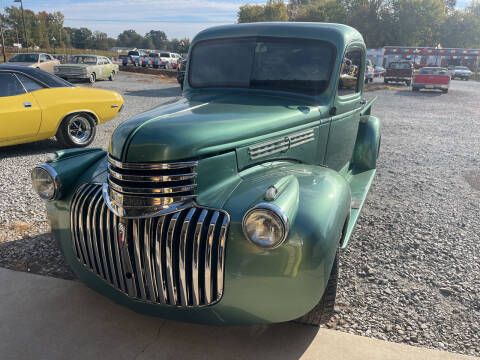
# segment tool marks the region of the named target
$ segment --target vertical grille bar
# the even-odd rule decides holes
[[[198,306],[200,303],[201,298],[200,287],[199,269],[200,257],[200,249],[202,233],[203,228],[203,224],[208,213],[208,210],[202,210],[197,223],[194,235],[193,249],[192,266],[192,274],[193,296],[193,305]]]
[[[101,189],[102,188],[94,189],[92,199],[89,199],[87,206],[87,216],[85,220],[86,237],[86,241],[88,253],[88,257],[92,268],[97,272],[99,271],[95,259],[93,248],[92,237],[93,239],[91,222],[92,216],[92,212],[94,205],[95,201],[95,197],[100,193]]]
[[[153,229],[152,224],[153,223],[152,219],[146,219],[144,226],[144,234],[143,238],[144,242],[144,247],[143,258],[145,270],[145,278],[148,288],[148,298],[152,301],[156,301],[156,294],[154,273],[151,258],[152,257],[151,250],[151,242]]]
[[[165,283],[166,274],[163,273],[162,266],[162,247],[163,231],[165,220],[165,216],[159,219],[156,230],[155,243],[155,271],[156,283],[159,300],[162,303],[167,303],[167,293]]]
[[[196,208],[191,208],[188,213],[183,223],[180,235],[179,256],[179,286],[180,298],[182,306],[186,306],[188,303],[188,289],[187,287],[186,260],[187,242],[190,223],[195,213]]]
[[[216,223],[219,216],[219,212],[214,212],[209,224],[207,236],[207,241],[205,255],[205,296],[207,303],[211,303],[213,295],[212,290],[213,290],[212,286],[213,280],[211,275],[212,273],[212,254],[214,235]]]
[[[177,220],[181,212],[176,212],[173,216],[168,226],[166,242],[166,255],[167,283],[168,299],[170,304],[177,304],[177,291],[174,280],[174,272],[173,265],[174,267],[173,251],[174,233]]]
[[[129,296],[147,302],[184,307],[210,305],[220,300],[224,292],[225,250],[229,219],[228,214],[221,210],[215,210],[193,205],[178,211],[153,218],[141,219],[120,218],[112,212],[104,201],[100,185],[94,184],[81,185],[73,197],[71,208],[71,218],[72,246],[77,259],[86,267],[115,288]]]
[[[125,287],[123,283],[118,281],[116,268],[115,267],[114,254],[112,244],[113,240],[112,239],[112,233],[111,218],[112,214],[110,210],[106,208],[105,215],[106,227],[107,237],[106,241],[110,267],[112,274],[114,284],[116,288],[120,287],[122,291],[125,291]],[[104,203],[104,209],[106,206]]]
[[[217,298],[221,298],[223,294],[224,270],[225,263],[224,260],[225,249],[227,229],[229,221],[227,216],[224,216],[222,223],[220,232],[219,237],[219,241],[217,259]]]
[[[102,197],[98,196],[99,192],[97,194],[97,199],[93,199],[94,206],[93,211],[93,215],[90,219],[89,217],[89,222],[91,222],[92,232],[93,232],[92,236],[92,240],[93,244],[97,267],[99,270],[101,278],[105,278],[103,266],[104,262],[100,260],[100,255],[99,251],[98,242],[97,226],[96,225],[98,209],[100,205],[102,202]]]
[[[104,235],[106,229],[104,224],[107,216],[107,205],[103,202],[103,198],[100,198],[101,206],[99,222],[100,230],[100,244],[102,263],[104,267],[105,273],[105,279],[112,284],[114,284],[113,280],[115,277],[114,270],[110,270],[111,274],[110,276],[108,262],[108,257],[105,250],[105,242],[107,241]]]
[[[88,254],[86,247],[86,241],[85,222],[85,205],[86,201],[94,190],[95,190],[95,186],[90,186],[82,200],[80,201],[79,210],[79,237],[80,245],[83,261],[89,266],[87,267],[92,267]]]
[[[143,278],[143,269],[140,252],[140,238],[141,240],[140,233],[139,224],[140,220],[136,219],[133,222],[134,251],[135,261],[136,273],[136,277],[138,281],[138,285],[140,292],[141,297],[144,301],[147,299],[146,295],[145,286]]]

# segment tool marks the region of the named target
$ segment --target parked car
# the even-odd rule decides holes
[[[346,248],[374,177],[380,144],[380,120],[370,114],[372,103],[363,101],[364,67],[359,75],[357,87],[344,94],[337,89],[344,56],[360,64],[365,62],[366,48],[360,32],[346,25],[318,23],[278,23],[228,25],[204,30],[193,39],[184,86],[184,99],[138,115],[120,125],[112,135],[109,150],[93,149],[83,152],[60,152],[55,159],[36,167],[31,174],[34,188],[45,201],[52,231],[66,259],[79,279],[98,292],[138,312],[179,320],[215,324],[246,324],[279,322],[292,320],[315,325],[329,321],[334,309],[339,265],[339,249]]]
[[[121,65],[126,66],[130,63],[129,62],[133,63],[133,61],[132,57],[128,55],[122,54],[123,55],[119,55],[118,60],[123,64]]]
[[[375,66],[374,69],[375,77],[379,77],[379,78],[384,76],[385,72],[385,68],[381,66]]]
[[[391,82],[404,82],[408,87],[411,84],[414,71],[413,70],[413,64],[409,61],[400,61],[396,62],[391,62],[387,67],[384,77],[384,82],[387,84]]]
[[[43,53],[19,53],[11,58],[7,63],[16,66],[26,66],[34,68],[38,68],[48,72],[53,73],[54,66],[59,65],[61,61],[59,61],[49,54]]]
[[[421,89],[435,89],[440,90],[445,93],[447,93],[449,88],[450,81],[450,77],[446,68],[434,67],[423,67],[414,77],[412,87],[412,91],[418,91]]]
[[[188,57],[184,58],[186,59],[182,59],[182,60],[177,68],[178,73],[177,74],[177,80],[180,85],[182,91],[183,91],[183,87],[186,68],[187,63],[188,61]]]
[[[93,141],[96,131],[96,126],[115,118],[123,106],[123,99],[119,93],[106,90],[77,87],[56,76],[39,69],[29,67],[0,65],[0,146],[14,145],[42,140],[55,136],[62,146],[70,148],[87,146]]]
[[[455,66],[451,75],[451,79],[457,79],[457,78],[468,81],[472,75],[472,73],[469,68],[468,68],[464,66]]]
[[[160,55],[160,67],[162,67],[166,69],[176,69],[178,65],[182,58],[179,54],[167,52],[161,52]]]
[[[140,64],[140,58],[148,56],[148,55],[145,51],[141,50],[132,50],[128,52],[128,56],[130,56],[133,62],[134,67],[135,66],[139,66]]]
[[[59,65],[54,68],[56,75],[64,79],[73,79],[88,80],[91,84],[100,79],[113,81],[116,75],[119,71],[119,67],[117,64],[113,64],[108,57],[92,55],[76,55],[66,64]]]
[[[373,82],[375,75],[374,67],[370,59],[367,59],[366,62],[365,81],[366,82]]]

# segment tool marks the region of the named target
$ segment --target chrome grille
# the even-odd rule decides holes
[[[273,140],[248,147],[248,151],[251,159],[252,160],[268,156],[281,152],[287,151],[291,148],[296,147],[315,140],[315,135],[313,129],[309,129],[309,130],[297,133],[292,134],[284,137]]]
[[[225,247],[229,218],[227,212],[202,207],[195,205],[156,217],[144,219],[123,219],[114,214],[106,204],[102,196],[102,184],[84,184],[77,191],[72,201],[71,210],[71,229],[74,252],[78,260],[88,269],[96,274],[112,286],[131,297],[149,302],[178,306],[205,306],[219,301],[223,293]]]
[[[197,161],[172,163],[123,163],[109,157],[108,197],[113,210],[120,216],[128,216],[133,217],[150,215],[167,208],[174,203],[189,201],[195,199],[196,179],[196,171]]]

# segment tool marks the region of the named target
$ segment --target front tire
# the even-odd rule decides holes
[[[95,122],[90,115],[83,113],[78,113],[67,116],[62,122],[56,134],[57,139],[65,148],[79,148],[88,146],[94,139],[96,132],[96,126]]]
[[[309,312],[300,318],[296,319],[296,322],[304,324],[318,326],[327,323],[333,315],[337,289],[339,268],[339,251],[337,248],[334,261],[328,282],[326,288],[322,297],[316,306]]]
[[[91,84],[95,83],[96,79],[96,75],[95,73],[91,73],[89,77],[89,81]]]
[[[406,86],[410,86],[411,85],[411,81],[409,80],[406,81]]]
[[[113,70],[109,77],[109,79],[108,77],[109,81],[114,81],[115,77],[115,73]]]

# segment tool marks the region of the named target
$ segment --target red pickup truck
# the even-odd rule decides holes
[[[418,91],[421,89],[436,89],[440,90],[445,93],[447,93],[449,88],[450,81],[450,77],[447,69],[438,67],[423,67],[414,77],[412,87],[412,91]]]

